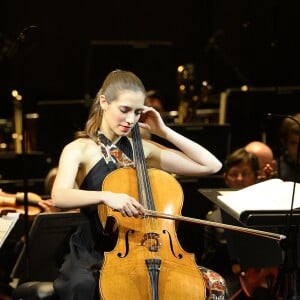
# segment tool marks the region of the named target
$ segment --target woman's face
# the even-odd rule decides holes
[[[127,90],[120,93],[118,98],[114,100],[110,103],[107,102],[104,96],[100,96],[100,103],[103,110],[103,117],[101,127],[101,131],[112,141],[120,136],[124,136],[128,135],[134,125],[137,123],[144,108],[144,104],[145,96],[142,92],[138,92]]]
[[[224,178],[225,182],[228,187],[233,188],[241,189],[254,184],[257,183],[257,177],[250,164],[246,162],[243,162],[235,166],[231,167],[227,173],[224,173]]]

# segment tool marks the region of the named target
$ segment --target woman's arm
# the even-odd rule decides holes
[[[108,191],[92,191],[82,190],[75,188],[76,184],[75,183],[79,168],[81,165],[85,170],[85,176],[91,166],[87,167],[91,163],[95,163],[99,158],[99,154],[95,156],[95,160],[91,160],[91,154],[93,157],[93,149],[98,152],[99,152],[98,146],[93,147],[90,140],[83,142],[79,140],[75,140],[66,146],[63,150],[60,159],[57,174],[53,185],[51,197],[55,206],[64,209],[72,209],[90,205],[97,205],[102,203],[118,211],[124,216],[137,216],[143,212],[143,208],[135,199],[130,196],[125,194],[115,193]]]
[[[179,149],[180,151],[163,147],[153,142],[144,142],[145,148],[145,153],[147,156],[149,166],[161,168],[169,172],[181,175],[206,175],[218,172],[222,168],[222,163],[210,152],[207,149],[193,141],[176,132],[172,129],[166,126],[162,120],[159,113],[152,108],[148,107],[143,111],[143,123],[140,123],[140,126],[148,130],[153,134],[155,134],[171,143]]]

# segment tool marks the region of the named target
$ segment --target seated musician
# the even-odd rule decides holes
[[[72,236],[70,242],[70,253],[63,264],[58,277],[54,282],[54,287],[61,300],[84,299],[91,300],[100,299],[99,281],[104,277],[102,273],[104,266],[110,268],[104,263],[104,253],[115,245],[111,235],[106,233],[99,219],[97,208],[99,204],[103,204],[114,211],[119,217],[143,217],[146,209],[132,196],[112,190],[100,190],[103,182],[109,174],[119,168],[126,166],[133,166],[133,159],[137,163],[140,158],[134,158],[132,140],[128,135],[136,124],[153,134],[160,136],[175,145],[179,150],[170,149],[142,138],[142,147],[144,151],[147,168],[155,168],[163,170],[171,174],[192,175],[194,176],[217,173],[221,167],[220,161],[206,149],[172,130],[165,125],[159,113],[153,108],[144,105],[146,92],[143,84],[135,74],[127,71],[115,70],[107,76],[92,105],[84,131],[78,133],[76,139],[64,147],[61,155],[57,173],[52,191],[52,196],[55,206],[65,209],[76,208],[81,208],[82,215],[90,222],[79,225],[78,229]],[[202,273],[205,283],[206,299],[225,299],[225,283],[221,276],[212,271],[196,267],[197,276]],[[139,276],[134,274],[134,270],[126,269],[126,275],[121,280],[116,282],[113,275],[107,279],[112,281],[112,287],[108,291],[123,293],[122,282],[132,277],[134,287],[126,286],[130,291],[145,289],[145,284],[135,281]],[[126,264],[111,271],[117,276]],[[181,283],[176,282],[172,291],[176,293],[183,292],[175,287]],[[122,186],[123,179],[119,178],[115,188]],[[138,248],[131,255],[136,256],[136,264],[138,264]],[[198,286],[193,286],[188,292],[194,293]],[[74,188],[75,181],[80,188]],[[135,223],[135,219],[129,219],[129,222]],[[129,233],[128,243],[132,242]],[[169,190],[167,186],[163,186],[164,190]],[[133,251],[129,244],[128,251]],[[142,276],[146,281],[149,276]],[[165,268],[162,264],[160,272]],[[186,279],[183,275],[182,282]]]
[[[278,177],[285,181],[295,181],[295,174],[300,174],[300,165],[298,160],[298,156],[300,135],[300,126],[299,128],[300,120],[300,113],[298,112],[289,117],[286,117],[282,122],[280,126],[280,135],[281,151],[280,156],[278,160]],[[300,178],[299,175],[297,181],[300,182]]]
[[[205,227],[205,253],[203,257],[203,264],[213,268],[220,272],[226,278],[229,295],[231,300],[254,299],[271,299],[272,289],[275,283],[277,273],[277,268],[249,268],[246,270],[241,270],[238,264],[235,263],[234,258],[229,255],[227,243],[223,229],[215,229],[211,227]],[[276,165],[273,156],[272,150],[264,143],[256,141],[250,143],[245,147],[240,148],[229,154],[224,164],[223,173],[225,183],[230,188],[241,189],[275,176],[276,172]],[[222,222],[221,210],[217,207],[207,214],[207,219],[216,222]]]
[[[245,146],[245,150],[256,155],[258,159],[259,166],[258,175],[258,180],[261,181],[272,178],[277,177],[277,163],[274,157],[272,149],[266,144],[260,141],[252,141]]]

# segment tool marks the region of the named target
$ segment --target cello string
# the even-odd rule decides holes
[[[147,209],[154,211],[155,210],[153,198],[150,184],[148,172],[147,167],[145,161],[145,157],[144,153],[139,128],[137,123],[132,130],[132,134],[134,147],[134,153],[136,160],[135,164],[136,166],[138,185],[139,196],[141,204]],[[155,226],[156,220],[152,219],[144,220],[143,225],[145,229],[144,233],[152,233]],[[147,244],[147,238],[150,238],[150,244],[151,242],[151,235],[145,236]],[[150,251],[150,255],[154,258],[154,253]],[[150,260],[151,262],[155,260]]]

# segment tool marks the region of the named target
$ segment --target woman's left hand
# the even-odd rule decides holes
[[[142,113],[141,117],[139,121],[139,127],[145,129],[149,131],[153,134],[157,135],[161,137],[165,137],[163,132],[166,127],[165,123],[163,121],[159,112],[157,111],[152,107],[144,106],[144,109]]]

